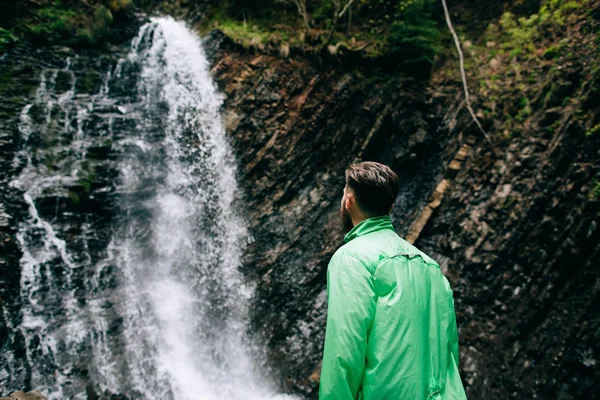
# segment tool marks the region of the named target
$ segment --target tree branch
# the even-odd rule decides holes
[[[310,28],[309,20],[306,3],[306,0],[293,0],[293,1],[297,8],[298,12],[301,16],[302,17],[305,28],[308,29]]]
[[[327,46],[331,40],[335,31],[336,26],[339,16],[338,14],[340,9],[340,1],[338,0],[333,0],[334,8],[333,19],[331,28],[329,32],[328,36],[323,45],[323,47]]]
[[[445,16],[448,27],[454,39],[455,44],[459,55],[460,63],[460,70],[464,89],[466,106],[474,121],[488,142],[492,143],[491,139],[484,129],[480,122],[476,116],[471,105],[467,82],[466,75],[464,67],[464,57],[459,39],[453,27],[450,17],[446,2],[446,0],[442,0],[442,4],[444,9]]]
[[[338,16],[340,19],[343,15],[348,9],[352,4],[354,0],[349,0],[347,4],[346,4],[342,10],[338,15]]]

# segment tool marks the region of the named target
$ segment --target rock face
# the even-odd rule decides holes
[[[454,289],[461,339],[461,359],[464,378],[472,395],[483,398],[506,399],[515,398],[593,398],[600,388],[597,364],[600,353],[598,342],[600,329],[599,308],[600,283],[597,258],[600,247],[600,233],[597,228],[600,215],[600,205],[587,194],[595,172],[591,165],[598,165],[598,138],[591,143],[580,126],[573,124],[553,148],[553,135],[525,135],[493,149],[483,144],[473,149],[437,212],[425,229],[417,243],[423,250],[435,254],[447,270]],[[582,104],[592,114],[598,105]]]
[[[463,107],[460,81],[446,78],[442,66],[429,84],[404,82],[397,77],[299,57],[285,58],[242,51],[215,32],[205,41],[212,54],[212,71],[226,98],[223,116],[239,165],[239,181],[245,197],[237,204],[247,218],[251,235],[244,256],[244,272],[259,283],[252,316],[252,330],[259,340],[268,343],[270,364],[288,390],[316,398],[326,315],[326,266],[332,254],[342,244],[343,230],[337,214],[347,165],[356,160],[375,160],[388,164],[401,175],[402,187],[392,217],[399,235],[407,235],[441,264],[455,291],[461,347],[461,372],[470,398],[514,399],[529,398],[595,398],[599,392],[600,270],[595,266],[600,246],[600,202],[589,194],[597,188],[599,135],[590,135],[578,124],[562,124],[559,134],[543,129],[576,110],[556,104],[553,108],[532,110],[537,117],[528,132],[492,146],[480,139]],[[41,51],[30,49],[3,59],[3,83],[0,88],[0,309],[0,327],[1,369],[10,355],[16,373],[0,382],[13,389],[29,386],[32,373],[25,360],[24,339],[4,316],[19,314],[20,256],[15,230],[27,209],[20,192],[8,185],[16,171],[12,161],[20,140],[18,117],[39,82],[39,71],[44,68],[63,69],[66,56],[74,56],[70,49],[52,48]],[[58,206],[68,209],[60,221],[72,246],[78,246],[82,220],[94,225],[95,247],[105,248],[110,215],[113,172],[100,168],[91,187],[70,187],[80,201],[54,196],[39,205],[51,217]],[[96,91],[101,79],[92,72],[115,63],[117,53],[97,52],[79,57],[71,69],[82,86],[77,95],[87,96]],[[598,114],[598,81],[591,79],[594,92],[579,106],[583,113]],[[109,149],[99,147],[89,154],[100,167],[108,159]],[[114,284],[114,270],[106,275],[107,288]],[[572,82],[585,80],[575,70]],[[118,332],[122,322],[116,321],[111,331]],[[75,372],[86,375],[85,364]],[[89,202],[88,190],[97,200]],[[110,399],[108,392],[97,396]]]
[[[433,91],[417,84],[405,84],[393,77],[372,75],[368,77],[333,66],[316,67],[306,59],[283,59],[271,56],[239,53],[226,46],[214,56],[213,72],[226,96],[224,119],[237,155],[241,183],[245,197],[240,204],[248,217],[252,238],[245,254],[244,271],[260,280],[259,292],[254,309],[253,321],[256,334],[269,343],[272,364],[290,389],[316,395],[326,315],[326,268],[330,257],[342,243],[343,233],[338,214],[340,197],[345,182],[344,170],[352,162],[358,160],[377,160],[392,166],[401,176],[403,183],[393,216],[398,232],[405,233],[426,204],[459,146],[459,132],[451,129],[459,101],[454,92]],[[209,48],[219,37],[213,35],[209,40]]]
[[[247,210],[253,240],[246,250],[245,269],[261,281],[253,319],[256,333],[269,343],[271,361],[289,388],[316,397],[326,314],[326,268],[329,258],[342,243],[342,231],[337,211],[347,165],[355,160],[376,160],[392,166],[402,177],[402,188],[392,216],[398,234],[408,236],[439,262],[454,288],[461,344],[461,370],[470,398],[591,398],[598,392],[599,327],[599,269],[594,267],[600,245],[598,225],[600,206],[589,185],[597,185],[598,135],[590,139],[582,124],[565,123],[575,110],[558,107],[553,110],[535,109],[525,134],[490,145],[479,137],[460,101],[460,81],[450,79],[442,66],[429,84],[405,85],[391,76],[350,72],[338,65],[325,65],[299,58],[283,59],[265,55],[243,53],[226,44],[215,54],[213,71],[227,98],[223,115],[240,163],[240,179],[246,196],[240,206]],[[597,101],[589,95],[580,108],[593,120],[598,111]],[[569,79],[575,83],[582,71],[573,68]],[[555,122],[554,129],[542,129]],[[213,35],[209,43],[220,40]]]
[[[70,109],[61,109],[56,99],[73,95],[81,109],[92,102],[92,96],[100,91],[105,77],[100,71],[108,71],[129,48],[125,46],[110,50],[75,51],[65,47],[52,47],[37,49],[22,47],[4,57],[2,64],[4,78],[0,88],[0,166],[0,396],[16,389],[32,390],[32,377],[42,374],[53,375],[56,370],[42,362],[32,366],[28,356],[38,342],[26,336],[34,329],[20,327],[24,312],[22,292],[23,283],[21,257],[18,230],[21,224],[31,218],[23,192],[15,183],[15,178],[24,170],[25,164],[16,154],[29,146],[37,148],[31,155],[35,163],[60,176],[72,161],[77,138],[72,129],[64,128],[75,113]],[[82,266],[89,262],[94,263],[103,258],[109,241],[113,204],[111,194],[114,189],[116,171],[110,158],[111,143],[101,136],[111,127],[107,127],[108,119],[101,116],[114,110],[113,104],[96,104],[95,114],[85,121],[95,125],[98,136],[86,136],[83,147],[86,152],[79,175],[74,179],[57,180],[55,185],[47,185],[35,203],[40,217],[51,220],[57,235],[66,239],[65,243],[70,252],[77,255],[72,261]],[[59,262],[48,262],[46,280],[36,290],[44,295],[43,305],[49,307],[60,303],[65,274]],[[33,123],[46,119],[48,128],[25,137],[21,112],[29,102]],[[90,269],[80,268],[72,275],[77,287],[73,292],[80,304],[84,303],[85,282],[89,280]],[[108,291],[115,285],[114,268],[99,280],[103,290]],[[61,325],[68,323],[69,318],[63,311],[49,317]],[[86,360],[75,368],[74,376],[85,376],[87,369]],[[116,317],[108,330],[118,330],[121,323]],[[90,258],[86,262],[82,256],[83,248],[89,250]],[[45,80],[45,91],[39,90],[41,80]],[[77,350],[83,354],[90,349],[81,348]],[[50,249],[56,242],[47,244]],[[42,98],[36,102],[36,95]],[[48,112],[42,108],[47,105]],[[94,228],[87,231],[86,226]]]
[[[36,390],[25,393],[25,392],[21,391],[18,391],[13,393],[9,396],[0,398],[0,400],[46,400],[48,399],[41,394],[41,393]]]

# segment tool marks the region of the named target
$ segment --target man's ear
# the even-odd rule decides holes
[[[389,212],[388,210],[388,214],[391,213],[392,209],[393,210],[395,204],[391,204],[393,205],[391,206]]]
[[[344,204],[345,209],[350,210],[354,204],[354,198],[352,192],[347,191],[346,198]]]

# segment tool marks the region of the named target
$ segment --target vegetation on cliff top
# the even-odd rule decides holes
[[[247,48],[276,50],[286,57],[290,52],[311,53],[324,51],[336,56],[348,53],[355,53],[366,59],[384,59],[383,63],[410,73],[428,76],[436,54],[440,48],[440,32],[434,16],[436,0],[236,0],[210,0],[197,6],[203,8],[199,29],[204,32],[217,28],[237,43]],[[102,43],[108,36],[115,16],[131,7],[133,0],[25,0],[11,4],[5,17],[0,22],[0,52],[15,44],[19,38],[27,38],[39,43],[59,43],[92,45]],[[157,5],[164,11],[177,13],[186,8],[178,3],[159,1],[137,0],[137,5],[148,10]]]
[[[35,43],[54,43],[61,42],[69,44],[78,44],[93,45],[101,43],[107,38],[115,16],[124,12],[132,6],[132,0],[93,0],[89,1],[81,0],[72,1],[58,0],[40,0],[38,1],[18,1],[5,8],[5,14],[0,23],[0,53],[4,51],[17,43],[20,38],[26,38],[31,40]]]
[[[276,48],[284,56],[295,50],[304,53],[310,53],[326,49],[332,56],[355,51],[365,58],[381,58],[405,71],[428,74],[434,61],[434,57],[440,48],[440,30],[434,16],[436,1],[431,0],[264,0],[253,2],[242,0],[210,1],[201,29],[206,30],[218,28],[240,45],[257,49]]]
[[[591,132],[598,123],[594,119],[598,87],[596,83],[600,69],[598,32],[600,25],[592,14],[592,8],[587,8],[588,0],[572,1],[550,0],[542,3],[538,11],[528,16],[517,17],[511,12],[504,13],[497,24],[491,23],[485,32],[483,42],[476,45],[469,45],[470,62],[468,66],[472,75],[479,78],[479,93],[483,102],[481,111],[489,121],[494,121],[500,131],[509,136],[523,132],[526,125],[531,124],[534,110],[546,112],[554,107],[560,107],[572,113],[575,119],[592,117],[585,123],[584,132]],[[560,118],[544,128],[551,133],[562,124]]]
[[[600,0],[565,1],[561,0],[542,1],[537,10],[527,15],[520,15],[507,11],[494,23],[489,24],[480,39],[471,41],[464,37],[467,70],[477,113],[493,137],[495,146],[498,150],[518,139],[534,143],[541,140],[549,141],[546,157],[559,150],[561,141],[570,135],[580,135],[575,140],[586,140],[586,154],[580,154],[581,160],[597,160],[600,146],[600,101],[600,17]],[[592,163],[581,161],[581,172],[589,183],[583,189],[591,201],[600,198],[600,173],[597,162]],[[450,67],[445,69],[436,79],[443,80],[458,80],[458,68]]]

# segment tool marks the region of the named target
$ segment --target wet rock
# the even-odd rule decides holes
[[[598,277],[593,255],[598,253],[598,202],[587,200],[588,182],[596,172],[597,153],[574,124],[557,151],[548,158],[548,143],[536,133],[537,126],[551,126],[565,111],[556,97],[547,97],[557,108],[532,108],[533,130],[512,138],[492,149],[478,141],[460,154],[459,130],[471,124],[465,113],[452,118],[459,106],[460,82],[431,81],[436,90],[401,86],[391,78],[386,83],[370,75],[366,86],[361,79],[334,69],[320,70],[307,60],[293,56],[286,60],[224,49],[212,69],[226,96],[227,130],[236,151],[254,242],[246,249],[244,267],[248,274],[258,276],[260,286],[252,323],[269,344],[271,361],[289,388],[314,396],[325,322],[324,301],[318,301],[324,290],[327,261],[341,243],[342,234],[336,213],[346,165],[356,159],[370,159],[387,163],[400,173],[403,187],[392,216],[402,236],[427,208],[435,189],[445,176],[453,181],[420,228],[416,244],[441,262],[454,290],[461,342],[461,366],[469,397],[500,399],[545,397],[561,392],[563,396],[591,395],[598,376],[588,365],[598,358],[597,332],[600,326],[593,304],[598,295]],[[503,69],[500,56],[490,61],[493,70]],[[565,82],[555,83],[560,95],[569,94]],[[270,99],[269,91],[279,95],[257,106],[257,99]],[[575,374],[580,386],[573,384],[569,374]],[[326,182],[319,173],[324,170],[330,174]]]
[[[36,390],[31,391],[26,393],[22,391],[18,391],[11,394],[9,396],[0,398],[0,400],[49,400],[41,394],[41,393]]]
[[[427,203],[458,147],[446,128],[444,118],[433,110],[444,110],[445,96],[427,104],[420,85],[409,86],[399,91],[400,82],[396,77],[372,75],[365,80],[344,71],[318,69],[310,60],[292,56],[286,59],[272,56],[241,53],[225,46],[211,68],[219,85],[227,95],[224,107],[225,124],[238,160],[240,181],[244,197],[241,201],[247,214],[253,240],[244,251],[244,271],[259,280],[257,297],[253,306],[252,327],[268,343],[271,366],[288,388],[315,397],[318,387],[318,368],[321,357],[326,317],[326,266],[333,252],[342,244],[343,232],[338,216],[339,198],[344,185],[344,169],[355,160],[377,160],[389,164],[400,173],[403,184],[393,217],[399,232],[406,232],[413,220]]]
[[[26,146],[37,147],[37,151],[30,155],[35,166],[58,172],[72,162],[78,164],[78,176],[65,176],[33,189],[36,193],[34,201],[41,217],[52,221],[57,234],[76,255],[84,248],[91,255],[89,261],[94,262],[102,257],[111,235],[108,223],[113,216],[114,207],[110,196],[115,180],[115,171],[110,159],[111,147],[102,136],[110,129],[131,129],[118,121],[109,127],[108,120],[99,116],[102,106],[95,110],[91,107],[92,97],[101,88],[96,84],[82,84],[94,70],[107,71],[113,67],[128,44],[123,49],[66,51],[56,48],[44,48],[32,49],[25,46],[16,49],[0,61],[5,78],[0,83],[0,113],[3,117],[0,123],[0,304],[2,316],[0,320],[0,394],[7,395],[9,391],[33,386],[28,346],[32,344],[20,331],[21,317],[21,252],[17,235],[20,223],[33,220],[29,205],[24,197],[24,188],[28,185],[27,173],[23,173],[20,181],[16,179],[27,166],[24,158],[16,155]],[[87,277],[83,267],[72,272],[72,280],[79,286],[74,292],[74,300],[80,304],[85,300],[84,282]],[[24,129],[21,116],[27,104],[33,126],[49,119],[47,130],[34,129],[29,137]],[[77,118],[95,128],[90,130],[99,136],[77,141]],[[60,96],[70,96],[71,89],[77,110],[69,110],[69,114],[55,105]],[[50,262],[47,267],[49,276],[64,280],[65,269]],[[49,99],[36,99],[36,91],[42,78],[46,80]],[[103,279],[107,287],[114,285],[116,270],[108,268]],[[76,151],[90,146],[83,157],[74,160],[69,149]],[[8,398],[43,398],[20,392]],[[52,100],[56,103],[47,115],[42,108]],[[53,293],[56,289],[50,290],[43,285],[37,289],[42,293]],[[74,377],[85,374],[83,367],[73,373]],[[93,226],[93,234],[86,226]],[[83,260],[73,260],[81,264]]]

